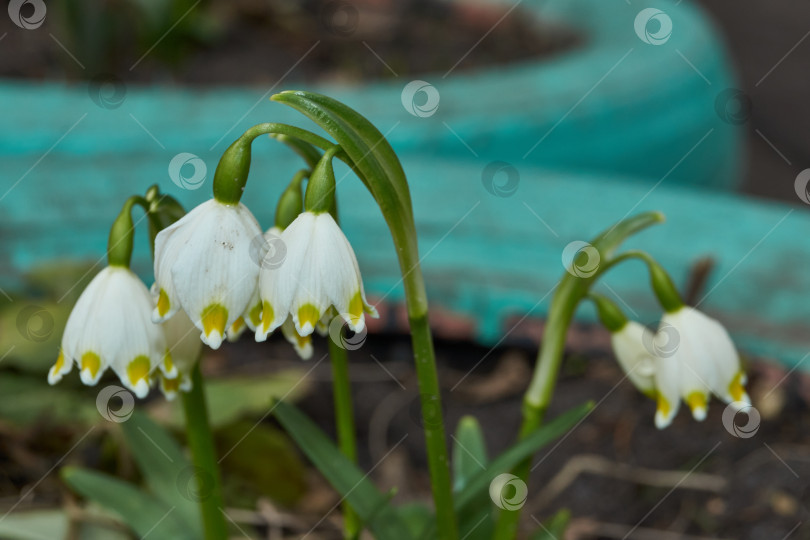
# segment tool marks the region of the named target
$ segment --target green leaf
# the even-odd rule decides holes
[[[49,386],[44,375],[31,376],[2,371],[0,375],[0,407],[0,417],[18,426],[29,425],[39,419],[45,418],[53,424],[70,422],[87,426],[103,421],[96,408],[94,394],[98,391],[79,387],[72,387],[68,381],[56,386]]]
[[[386,540],[411,539],[408,526],[389,503],[388,497],[380,493],[364,473],[341,453],[334,443],[305,415],[292,405],[282,401],[276,404],[274,412],[275,416],[301,449],[338,492],[345,498],[378,539]]]
[[[557,540],[565,537],[565,533],[571,518],[571,512],[567,509],[562,509],[543,524],[543,526],[536,530],[532,536],[532,540]]]
[[[225,499],[237,506],[254,507],[257,497],[269,497],[274,501],[288,507],[293,506],[304,494],[307,488],[305,464],[288,436],[281,430],[263,423],[257,425],[252,421],[242,420],[219,430],[216,434],[218,453],[222,456],[221,465],[223,472],[222,476],[226,490]]]
[[[191,465],[176,442],[169,433],[154,422],[144,413],[136,409],[128,420],[121,424],[127,445],[135,460],[147,486],[153,495],[169,506],[176,508],[175,513],[192,532],[202,537],[200,508],[196,500],[188,495],[187,483],[195,479],[196,475],[192,474]]]
[[[283,134],[272,134],[269,136],[287,145],[301,157],[306,162],[309,169],[314,169],[317,164],[320,160],[322,153],[313,145],[300,139]]]
[[[386,220],[393,231],[405,224],[409,230],[413,230],[413,220],[411,198],[406,178],[400,162],[393,149],[380,131],[370,122],[356,111],[334,99],[315,93],[300,91],[285,91],[270,98],[275,101],[288,105],[303,113],[315,122],[333,137],[351,160],[354,170],[365,184],[379,205]]]
[[[184,522],[176,512],[176,508],[142,492],[132,485],[105,474],[76,467],[63,467],[60,472],[63,479],[74,491],[120,516],[123,521],[140,537],[149,535],[155,538],[169,538],[179,540],[194,540],[200,536]]]
[[[575,425],[593,408],[593,404],[590,402],[574,408],[562,414],[550,422],[537,429],[521,441],[504,452],[488,464],[486,470],[480,472],[470,479],[464,490],[456,496],[455,503],[456,511],[460,512],[475,499],[478,494],[488,491],[491,481],[500,474],[506,473],[523,460],[533,455],[537,450],[565,433]]]
[[[471,416],[465,416],[459,422],[453,441],[452,463],[454,476],[454,492],[459,493],[463,492],[471,479],[481,472],[487,470],[488,458],[483,433],[477,419]],[[470,537],[485,538],[490,536],[494,525],[491,514],[491,502],[488,492],[481,492],[475,498],[464,510],[458,513],[459,530],[462,537]]]
[[[665,220],[664,215],[659,212],[646,212],[627,218],[613,225],[611,228],[604,231],[591,241],[591,244],[598,249],[603,260],[608,260],[619,246],[623,242],[631,236],[650,226],[661,223]]]
[[[49,509],[45,510],[30,510],[14,512],[5,516],[0,522],[0,538],[7,540],[36,540],[66,538],[75,538],[79,540],[130,540],[131,536],[127,532],[120,530],[111,524],[95,523],[88,520],[72,525],[69,517],[66,511],[61,509]],[[87,517],[94,518],[110,517],[90,508],[86,508]],[[71,526],[77,527],[72,531]]]
[[[462,491],[470,478],[486,468],[488,460],[485,443],[480,425],[474,416],[463,416],[459,422],[454,439],[452,462],[454,478],[454,491]]]
[[[259,415],[266,413],[273,399],[297,400],[309,390],[311,384],[300,369],[290,369],[266,375],[249,377],[236,377],[206,380],[206,395],[208,402],[209,420],[212,428],[216,429],[230,424],[244,417]],[[151,416],[160,422],[180,430],[186,425],[182,409],[176,403],[160,400],[149,408]]]

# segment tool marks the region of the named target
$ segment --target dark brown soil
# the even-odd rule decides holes
[[[50,3],[46,23],[36,32],[15,27],[8,18],[0,17],[0,34],[6,32],[3,47],[16,53],[0,55],[0,77],[31,78],[88,78],[109,73],[129,82],[167,82],[196,85],[275,84],[294,71],[290,78],[300,82],[359,81],[446,71],[455,64],[458,71],[513,62],[554,53],[577,43],[574,34],[555,27],[539,27],[532,19],[520,16],[520,8],[501,21],[505,9],[426,0],[357,0],[350,2],[330,0],[308,0],[301,2],[242,0],[205,0],[194,7],[194,2],[172,2],[174,9],[145,11],[129,0],[113,0],[102,3],[80,0],[63,5]]]

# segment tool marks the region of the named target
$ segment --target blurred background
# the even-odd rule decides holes
[[[222,151],[250,125],[273,120],[313,128],[304,118],[267,98],[286,89],[308,89],[338,98],[368,117],[392,143],[410,180],[437,345],[447,424],[452,429],[465,413],[481,419],[491,456],[507,447],[519,429],[521,396],[531,371],[552,290],[565,271],[563,252],[625,217],[646,210],[662,210],[668,221],[627,243],[649,251],[670,270],[687,298],[728,327],[746,359],[756,414],[739,421],[757,429],[740,434],[714,401],[707,420],[698,425],[683,412],[666,432],[652,427],[654,405],[623,380],[605,333],[584,306],[572,334],[552,415],[591,398],[599,404],[583,423],[541,457],[524,510],[527,528],[567,507],[574,517],[565,538],[810,538],[808,409],[809,388],[803,373],[810,348],[810,249],[808,243],[810,92],[810,8],[802,3],[586,0],[399,0],[107,0],[11,0],[0,22],[0,400],[0,538],[127,538],[119,517],[81,499],[60,480],[59,469],[68,465],[103,471],[139,485],[145,476],[120,428],[144,413],[181,440],[181,412],[156,391],[144,402],[114,404],[124,423],[97,400],[100,388],[84,388],[73,373],[56,387],[48,387],[44,375],[56,357],[63,325],[82,288],[103,265],[108,228],[125,198],[156,183],[189,208],[209,198],[213,173]],[[206,354],[203,365],[210,391],[234,538],[339,538],[336,496],[267,413],[272,396],[294,400],[329,433],[334,432],[326,343],[317,341],[314,360],[303,364],[280,336],[263,345],[247,337]],[[382,314],[351,355],[362,465],[383,489],[397,488],[397,503],[430,499],[416,386],[395,252],[374,202],[348,170],[338,170],[342,224],[357,253],[368,294]],[[263,138],[257,141],[245,201],[264,227],[270,227],[277,197],[301,163],[289,149]],[[660,315],[640,264],[610,274],[599,287],[634,318],[653,327]],[[151,261],[145,229],[138,234],[133,268],[151,286]],[[177,491],[193,501],[185,476],[178,475]]]

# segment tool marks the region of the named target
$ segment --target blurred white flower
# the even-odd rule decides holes
[[[160,389],[168,400],[173,400],[179,391],[188,392],[192,386],[190,374],[201,353],[202,345],[195,326],[186,314],[181,310],[161,325],[165,336],[170,355],[166,361],[167,370],[171,375],[162,374],[160,380]]]
[[[674,332],[678,342],[667,355],[659,354],[655,356],[655,384],[657,395],[656,427],[663,428],[669,425],[679,409],[681,398],[686,402],[696,420],[705,420],[710,393],[728,403],[737,402],[751,403],[744,387],[747,378],[741,367],[739,355],[728,333],[720,323],[692,307],[684,306],[676,311],[664,315],[658,331]]]
[[[620,365],[627,376],[639,391],[650,397],[655,397],[654,366],[654,360],[652,355],[645,344],[645,337],[652,332],[643,325],[634,321],[627,321],[619,330],[611,333],[611,342],[614,353]]]

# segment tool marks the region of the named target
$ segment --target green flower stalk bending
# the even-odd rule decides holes
[[[577,308],[582,300],[586,298],[592,286],[605,272],[631,255],[614,256],[614,252],[626,238],[647,227],[663,221],[661,213],[645,213],[624,220],[595,238],[590,244],[599,253],[599,265],[595,271],[582,278],[573,271],[567,272],[559,283],[552,299],[533,377],[524,398],[522,409],[523,418],[519,434],[520,440],[524,439],[541,425],[552,398],[564,352],[567,332]],[[520,514],[520,509],[513,511],[501,511],[496,527],[495,538],[499,540],[516,538]],[[527,459],[512,472],[525,482],[529,476],[531,459]],[[576,258],[571,263],[574,267],[577,263]],[[633,252],[633,256],[638,256],[638,252]]]
[[[431,420],[423,423],[435,509],[438,537],[450,540],[458,538],[456,519],[454,512],[448,456],[443,418],[435,418],[435,410],[441,410],[441,398],[431,334],[428,322],[428,306],[423,276],[420,267],[415,227],[408,185],[399,160],[382,134],[366,119],[341,103],[321,95],[304,92],[283,92],[270,99],[290,106],[309,117],[335,138],[337,144],[303,129],[276,123],[259,124],[250,128],[226,150],[214,175],[214,196],[221,203],[234,204],[240,200],[248,176],[251,142],[261,135],[269,135],[286,143],[303,156],[311,168],[316,159],[314,146],[348,164],[370,191],[380,208],[392,235],[403,279],[423,416]]]

